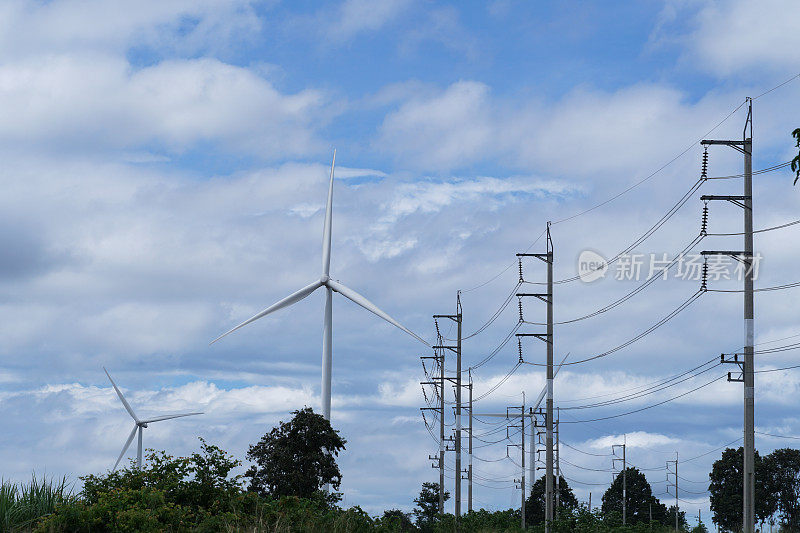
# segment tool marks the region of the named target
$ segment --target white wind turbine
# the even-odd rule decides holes
[[[322,257],[322,274],[319,279],[281,300],[216,338],[212,344],[231,333],[267,315],[298,302],[305,298],[319,288],[324,287],[326,296],[323,327],[322,373],[321,388],[322,410],[325,418],[330,420],[332,351],[332,294],[336,292],[402,330],[429,347],[428,343],[370,302],[363,296],[337,281],[332,280],[329,275],[330,267],[331,247],[332,200],[335,157],[336,153],[334,149],[333,159],[331,168],[323,234]]]
[[[142,431],[151,423],[170,419],[203,414],[202,412],[197,412],[165,415],[145,420],[139,419],[106,369],[104,370],[121,401],[127,411],[134,420],[135,424],[114,466],[113,470],[115,470],[128,449],[138,429],[137,467],[140,471],[142,467],[142,455],[143,451],[142,444]]]

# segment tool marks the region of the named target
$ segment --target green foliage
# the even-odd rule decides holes
[[[201,440],[201,451],[190,456],[175,458],[163,452],[148,451],[146,463],[142,471],[131,468],[100,475],[88,475],[81,478],[84,484],[79,500],[60,507],[39,525],[39,531],[103,531],[111,529],[117,531],[162,531],[166,528],[175,531],[199,530],[211,532],[223,524],[236,523],[239,517],[252,514],[257,511],[259,502],[256,495],[247,493],[242,489],[241,476],[231,476],[231,471],[241,463],[218,448]]]
[[[651,487],[644,474],[634,467],[628,467],[626,471],[626,520],[628,524],[649,523],[651,510],[653,522],[666,525],[674,524],[674,515],[668,515],[666,506],[653,496]],[[606,517],[611,518],[612,513],[618,513],[620,525],[622,514],[623,474],[620,472],[602,497],[602,512]]]
[[[776,450],[765,457],[762,462],[764,473],[764,479],[765,489],[763,493],[758,495],[759,499],[766,496],[773,505],[768,509],[771,515],[776,512],[780,513],[781,525],[791,531],[800,530],[800,450],[786,448]]]
[[[424,482],[418,498],[414,499],[416,506],[413,511],[416,524],[423,532],[432,531],[434,526],[440,517],[438,510],[439,500],[439,484],[434,482]],[[448,501],[450,494],[446,490],[444,493],[444,501]]]
[[[27,484],[20,484],[0,481],[0,531],[13,531],[27,528],[36,520],[53,512],[57,506],[72,501],[74,497],[71,492],[71,488],[66,479],[57,480],[44,478],[38,479],[33,475],[31,481]]]
[[[539,524],[544,522],[545,516],[545,476],[536,479],[531,489],[531,493],[525,502],[526,518],[526,524]],[[560,475],[558,485],[558,507],[557,516],[563,510],[571,511],[578,507],[578,501],[569,485],[564,477]]]
[[[247,453],[247,458],[255,463],[245,474],[250,480],[249,489],[263,496],[295,496],[308,499],[329,482],[337,491],[341,482],[341,474],[335,459],[340,451],[345,449],[346,442],[324,417],[313,412],[310,407],[293,412],[294,417],[288,422],[282,422],[263,436],[257,444],[251,446]]]
[[[792,171],[796,172],[796,178],[794,182],[795,185],[800,178],[800,153],[791,160],[791,167]],[[796,138],[797,141],[796,146],[800,149],[800,128],[796,128],[792,133],[792,136]]]
[[[736,449],[728,448],[724,450],[720,459],[714,462],[709,478],[710,507],[713,514],[713,521],[724,530],[735,531],[741,530],[743,501],[743,476],[742,472],[743,458],[743,447]],[[755,513],[757,522],[764,522],[777,511],[777,498],[770,486],[769,478],[773,475],[765,469],[761,456],[755,451],[754,461],[755,479],[755,491],[757,495],[755,502]]]
[[[417,530],[410,517],[410,513],[406,513],[398,509],[385,510],[383,516],[375,522],[379,529],[384,529],[388,531],[407,532],[412,532]]]

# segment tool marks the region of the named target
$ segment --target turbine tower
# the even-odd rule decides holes
[[[330,421],[331,391],[332,348],[332,298],[333,292],[337,292],[354,303],[371,312],[415,338],[425,345],[429,346],[427,342],[408,329],[357,292],[330,278],[332,206],[333,183],[336,151],[334,151],[331,169],[324,224],[322,251],[322,273],[319,279],[274,304],[216,338],[211,344],[239,329],[265,316],[302,300],[319,288],[324,287],[325,291],[325,302],[323,328],[322,370],[321,395],[323,416]]]
[[[161,421],[170,419],[203,414],[202,412],[197,412],[165,415],[145,420],[139,419],[106,369],[103,368],[110,381],[126,410],[134,420],[135,424],[114,466],[113,470],[115,470],[128,449],[138,429],[137,467],[138,471],[142,469],[142,455],[143,451],[142,444],[142,432],[144,428],[147,428],[149,423]]]

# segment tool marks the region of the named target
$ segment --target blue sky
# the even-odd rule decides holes
[[[332,148],[337,147],[332,275],[362,293],[421,336],[433,340],[432,314],[453,311],[456,290],[464,290],[465,331],[474,331],[497,309],[516,283],[516,267],[503,270],[537,238],[547,220],[561,220],[610,198],[692,147],[649,181],[598,210],[553,226],[557,279],[575,275],[578,255],[587,248],[610,258],[648,229],[698,179],[703,135],[738,137],[745,116],[734,108],[800,72],[797,3],[728,1],[562,2],[439,2],[419,0],[351,0],[343,2],[157,1],[115,6],[92,0],[33,2],[12,0],[0,6],[0,150],[4,191],[0,201],[0,413],[8,429],[0,434],[0,470],[5,478],[26,478],[32,470],[73,477],[111,467],[130,423],[101,371],[105,364],[142,411],[202,409],[205,416],[148,427],[144,444],[180,454],[193,450],[200,435],[240,456],[271,426],[305,404],[318,407],[322,298],[317,294],[210,347],[217,334],[318,277],[324,198]],[[342,460],[345,501],[375,513],[390,507],[410,508],[421,482],[437,478],[426,457],[437,449],[421,422],[420,345],[341,298],[334,299],[333,422],[350,442]],[[565,368],[556,383],[556,400],[566,407],[587,396],[614,394],[682,372],[741,345],[741,302],[738,294],[708,293],[667,325],[627,348],[592,363]],[[741,390],[723,381],[660,407],[607,421],[564,425],[562,438],[577,449],[602,455],[626,433],[632,463],[660,469],[676,453],[693,458],[741,436]],[[578,357],[603,351],[636,335],[698,290],[696,281],[661,280],[621,306],[592,319],[556,328],[556,353]],[[800,85],[796,80],[755,100],[755,169],[790,160]],[[794,402],[800,382],[797,370],[758,375],[757,424],[762,433],[800,435]],[[738,194],[739,180],[709,182],[637,252],[673,255],[698,234],[702,194]],[[755,179],[756,228],[796,219],[798,197],[786,169]],[[556,296],[556,321],[598,309],[635,287],[632,281],[560,284]],[[796,281],[796,228],[760,234],[755,243],[765,258],[759,282],[765,286]],[[758,294],[756,332],[760,342],[800,333],[790,290]],[[485,487],[476,487],[476,507],[505,508],[518,502],[513,462],[475,462]],[[523,366],[479,407],[496,411],[538,394],[543,382],[540,367]],[[465,342],[465,367],[483,359],[517,323],[515,301],[484,332]],[[607,482],[610,459],[563,449],[564,460],[593,470],[564,467],[569,478],[588,483]],[[490,388],[517,363],[516,346],[509,345],[474,373],[476,395]],[[704,376],[646,398],[577,413],[574,419],[603,417],[655,403],[701,384]],[[732,206],[714,204],[711,231],[739,232],[740,213]],[[737,174],[742,166],[733,150],[711,152],[710,175]],[[686,479],[703,482],[716,453],[683,465]],[[764,368],[787,366],[794,354],[765,354]],[[709,511],[701,493],[685,497],[690,514]],[[599,501],[599,486],[574,484],[578,498]],[[763,454],[789,441],[760,435],[756,444]],[[504,442],[480,449],[483,460],[506,456]],[[648,471],[656,493],[664,493],[664,471]],[[544,310],[526,301],[526,320],[541,320]],[[525,359],[542,362],[544,350],[526,344]],[[544,275],[533,262],[525,267],[530,280]],[[731,237],[695,249],[716,248]]]

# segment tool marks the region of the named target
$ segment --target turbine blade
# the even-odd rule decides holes
[[[302,300],[318,288],[324,284],[320,281],[315,282],[303,288],[288,296],[269,307],[242,323],[219,336],[209,344],[213,344],[224,337],[237,330],[269,314]]]
[[[116,470],[119,463],[127,451],[131,444],[135,436],[136,432],[138,428],[138,424],[135,424],[116,462],[112,470]]]
[[[139,423],[139,420],[133,411],[131,407],[114,381],[111,377],[107,370],[103,367],[104,370],[117,394],[119,397],[125,408],[135,421]]]
[[[156,417],[151,419],[143,420],[142,423],[151,423],[171,419],[177,418],[197,415],[204,414],[203,412],[190,412],[192,413],[187,413],[167,415]]]
[[[426,346],[431,347],[428,343],[420,337],[402,325],[397,321],[374,305],[363,296],[343,285],[330,279],[326,285],[333,290],[341,294],[353,302],[385,320],[418,340]]]
[[[329,188],[327,199],[323,235],[322,258],[323,275],[328,277],[330,269],[331,247],[332,221],[332,202],[334,171],[336,151],[334,148],[333,158],[330,175]]]
[[[538,408],[545,396],[547,392],[547,384],[545,384],[533,407],[534,410]],[[554,370],[553,379],[557,376],[558,372],[570,354],[569,351],[563,358],[562,360]]]

